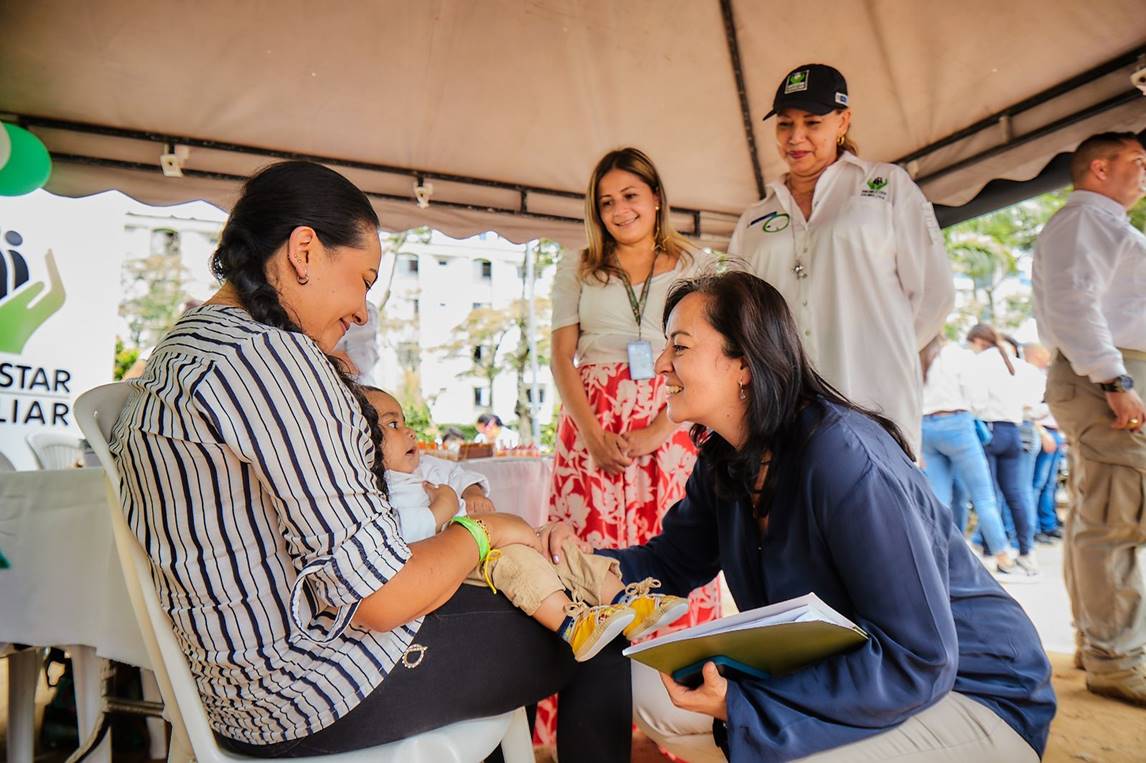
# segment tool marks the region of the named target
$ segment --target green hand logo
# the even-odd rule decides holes
[[[806,71],[802,71],[794,74],[789,78],[789,84],[795,85],[803,82],[807,75]]]
[[[883,188],[887,185],[887,180],[881,177],[877,177],[867,182],[867,186],[870,190],[875,191],[881,190]]]
[[[26,264],[21,254],[14,250],[8,250],[13,273],[12,290],[8,292],[7,264],[4,257],[0,257],[0,330],[0,351],[16,354],[22,352],[29,338],[47,319],[61,308],[65,301],[66,293],[52,251],[48,250],[45,256],[49,279],[48,290],[37,303],[31,304],[45,291],[45,283],[41,281],[21,289],[28,278]],[[17,245],[22,242],[22,237],[10,230],[4,237],[8,244]]]

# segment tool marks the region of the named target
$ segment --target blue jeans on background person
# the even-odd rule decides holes
[[[1036,431],[1033,422],[1024,420],[1019,429],[1022,452],[1020,458],[1020,469],[1022,474],[1029,474],[1033,485],[1037,456],[1041,449],[1041,440]],[[1019,548],[1011,509],[999,485],[996,483],[996,497],[1003,519],[1004,526],[1008,540],[1013,547]],[[1032,535],[1038,531],[1037,504],[1037,494],[1032,487],[1028,503],[1030,510],[1028,517],[1028,524],[1031,528]]]
[[[956,480],[965,487],[976,509],[988,554],[995,554],[1005,550],[1007,542],[993,488],[993,482],[985,453],[976,433],[973,418],[969,412],[962,411],[952,414],[924,416],[922,424],[924,471],[937,498],[946,505],[951,506]],[[966,499],[958,513],[953,506],[953,518],[962,532],[966,522]]]
[[[1025,468],[1027,464],[1018,425],[1004,421],[990,422],[993,437],[986,447],[987,457],[991,472],[1006,501],[1016,533],[1016,539],[1020,555],[1028,555],[1032,549],[1034,532],[1032,519],[1031,475]]]
[[[1064,438],[1058,430],[1048,427],[1045,431],[1055,440],[1056,448],[1050,453],[1040,450],[1036,458],[1033,489],[1037,518],[1037,532],[1048,533],[1058,529],[1060,525],[1055,508],[1055,497],[1057,489],[1059,467],[1062,459]]]
[[[951,509],[955,523],[961,532],[966,531],[970,506],[969,491],[956,473],[952,482],[952,498]],[[972,540],[978,545],[983,546],[981,533],[977,528]]]

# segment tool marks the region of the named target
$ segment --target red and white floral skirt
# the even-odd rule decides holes
[[[558,426],[549,519],[567,522],[595,548],[620,548],[642,544],[661,532],[661,520],[669,508],[684,496],[686,483],[696,462],[696,450],[684,425],[676,430],[655,452],[638,458],[621,474],[610,474],[596,468],[575,422],[563,412]],[[578,370],[590,406],[607,432],[622,433],[643,428],[651,424],[665,404],[664,382],[659,376],[648,380],[631,380],[627,363],[581,365]],[[691,594],[689,612],[663,633],[720,617],[720,594],[715,581]],[[555,736],[556,702],[547,700],[539,704],[535,736],[538,744],[552,744]]]

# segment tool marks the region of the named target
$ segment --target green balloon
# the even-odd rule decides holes
[[[47,181],[51,172],[51,158],[44,144],[32,133],[16,125],[4,123],[3,128],[7,133],[10,140],[10,155],[6,164],[0,167],[0,196],[17,196],[29,193],[43,186]]]

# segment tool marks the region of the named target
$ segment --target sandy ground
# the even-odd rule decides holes
[[[1034,622],[1054,667],[1054,683],[1059,702],[1058,713],[1052,725],[1049,744],[1044,760],[1050,763],[1073,763],[1077,761],[1124,763],[1132,761],[1146,762],[1146,710],[1094,695],[1086,690],[1084,673],[1072,667],[1073,642],[1068,601],[1061,573],[1061,547],[1040,546],[1038,552],[1043,574],[1039,582],[1011,585],[1007,589],[1022,605]],[[7,679],[7,662],[0,659],[0,757],[6,757]],[[638,736],[634,741],[634,763],[650,763],[664,759],[648,741]],[[37,755],[37,763],[53,763],[64,760],[64,754]],[[37,699],[40,707],[48,700],[48,691],[42,683]],[[537,759],[545,760],[543,753]]]

